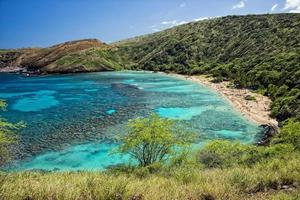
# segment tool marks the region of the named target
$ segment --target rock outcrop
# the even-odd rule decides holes
[[[268,145],[273,137],[277,134],[279,133],[279,129],[277,125],[269,124],[263,124],[265,125],[261,125],[259,126],[263,128],[263,131],[262,136],[259,141],[258,143],[257,141],[257,145],[262,146]]]

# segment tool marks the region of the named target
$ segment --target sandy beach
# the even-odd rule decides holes
[[[278,122],[273,118],[270,117],[271,110],[270,109],[271,101],[268,97],[255,93],[248,89],[242,89],[228,88],[229,81],[224,81],[220,83],[215,83],[211,82],[212,78],[209,78],[205,76],[193,76],[173,74],[168,74],[175,77],[181,78],[202,84],[216,91],[225,97],[233,106],[235,108],[244,116],[256,123],[260,124],[260,125],[264,124],[268,124],[273,126],[277,126]],[[249,95],[256,98],[254,100],[246,100],[245,97]]]

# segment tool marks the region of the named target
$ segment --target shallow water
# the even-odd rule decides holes
[[[117,146],[114,139],[115,135],[124,132],[124,127],[128,119],[147,116],[154,111],[162,117],[178,120],[187,127],[201,136],[198,143],[202,144],[210,140],[218,138],[233,140],[239,140],[244,143],[254,143],[261,131],[258,125],[247,120],[234,110],[227,100],[215,92],[205,87],[187,80],[183,80],[158,73],[142,72],[103,72],[95,73],[31,77],[25,77],[21,75],[9,74],[0,74],[0,99],[5,99],[9,104],[7,112],[1,112],[2,116],[13,122],[24,121],[28,126],[20,132],[20,142],[14,148],[15,160],[8,168],[18,170],[35,169],[58,170],[103,169],[109,166],[127,162],[131,162],[127,156],[112,155],[111,151]]]

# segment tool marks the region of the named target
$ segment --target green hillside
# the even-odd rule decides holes
[[[273,115],[279,120],[283,120],[292,117],[300,118],[300,14],[276,14],[272,15],[261,15],[231,16],[189,23],[160,32],[154,34],[138,37],[113,44],[118,47],[117,54],[123,58],[127,68],[132,69],[141,69],[158,71],[175,72],[185,74],[212,74],[220,81],[225,78],[233,81],[237,87],[248,87],[257,90],[265,95],[270,96],[274,102],[272,106]]]

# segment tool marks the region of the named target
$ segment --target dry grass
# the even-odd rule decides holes
[[[298,185],[300,181],[300,159],[295,159],[281,160],[276,159],[266,163],[259,163],[250,168],[248,167],[237,167],[225,169],[202,169],[198,166],[188,166],[171,169],[164,169],[154,174],[145,175],[145,177],[138,176],[134,173],[127,174],[123,173],[116,175],[115,173],[87,172],[30,172],[10,173],[1,175],[1,186],[0,195],[3,200],[16,200],[20,199],[41,200],[48,199],[67,200],[76,199],[80,200],[105,199],[133,199],[137,200],[144,199],[154,200],[163,199],[222,199],[226,200],[231,199],[247,199],[251,200],[266,199],[298,199],[300,191]]]

